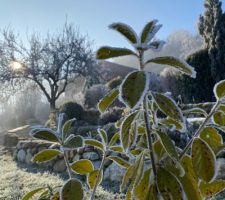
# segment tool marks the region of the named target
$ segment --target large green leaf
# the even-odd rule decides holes
[[[117,31],[124,36],[127,40],[133,44],[137,43],[138,41],[138,40],[137,36],[135,32],[131,27],[126,24],[122,23],[114,23],[110,25],[109,28],[110,28]]]
[[[214,86],[214,94],[217,99],[221,99],[225,97],[225,80],[223,80],[219,82]]]
[[[221,148],[219,147],[223,145],[223,141],[222,137],[215,128],[211,127],[207,127],[203,129],[200,134],[200,138],[202,139],[211,147],[215,154],[217,154],[219,149]]]
[[[107,159],[109,159],[113,161],[121,167],[124,168],[129,168],[130,167],[130,163],[127,161],[117,156],[108,156]]]
[[[142,102],[148,90],[149,86],[149,76],[147,72],[141,71],[135,71],[128,74],[120,86],[120,100],[127,106],[132,109],[134,109],[138,107]]]
[[[134,188],[134,192],[137,199],[142,200],[148,200],[149,198],[150,182],[150,177],[151,169],[149,169],[145,171],[142,178],[141,179],[139,184]]]
[[[213,116],[213,122],[217,125],[221,126],[225,126],[225,116],[224,112],[220,111],[218,111],[214,113]]]
[[[118,89],[114,89],[111,91],[102,99],[100,101],[98,104],[98,108],[101,113],[102,111],[102,113],[106,111],[107,109],[113,102],[118,96],[119,95],[119,91]]]
[[[181,186],[176,177],[171,173],[165,169],[161,167],[159,167],[157,171],[157,182],[158,188],[164,200],[182,200],[184,199],[183,195],[183,191]]]
[[[41,187],[43,188],[38,188],[31,191],[26,194],[22,197],[22,200],[32,200],[35,195],[40,192],[47,189],[45,188],[47,187]]]
[[[37,139],[43,140],[51,142],[60,142],[58,137],[57,136],[55,132],[50,129],[46,128],[41,128],[43,129],[36,129],[31,131],[30,134],[33,137]]]
[[[75,179],[69,179],[64,185],[61,190],[60,195],[60,199],[65,200],[83,200],[83,196],[84,197],[82,185],[79,180]]]
[[[105,150],[105,149],[104,145],[100,142],[96,140],[92,139],[85,139],[85,144],[88,145],[92,146],[103,151]]]
[[[122,147],[123,145],[124,150],[127,150],[128,149],[131,142],[130,140],[131,140],[130,136],[132,136],[128,133],[130,133],[131,125],[133,122],[138,112],[138,111],[131,113],[123,122],[121,126],[120,132]]]
[[[83,142],[84,144],[83,139],[83,137],[79,136],[71,135],[65,140],[63,147],[65,148],[74,149],[78,148],[83,147]]]
[[[164,113],[169,117],[180,122],[183,122],[183,116],[181,111],[173,100],[169,97],[163,94],[157,93],[158,92],[153,92],[151,93],[154,99],[160,110]]]
[[[166,65],[173,67],[186,74],[194,78],[196,77],[196,73],[193,67],[192,67],[187,63],[186,62],[179,59],[171,56],[166,56],[168,57],[158,57],[148,60],[145,64],[145,65],[151,63],[157,64]]]
[[[155,35],[157,32],[161,27],[161,25],[156,26],[156,22],[157,24],[158,20],[151,20],[153,21],[148,22],[143,29],[141,35],[141,43],[145,43],[150,41]]]
[[[62,154],[62,152],[58,150],[54,149],[45,149],[47,150],[43,150],[36,154],[33,158],[33,162],[35,162],[40,163],[49,161],[57,157],[58,155]]]
[[[91,172],[88,176],[88,184],[91,190],[92,189],[94,188],[96,184],[99,185],[102,181],[103,176],[103,172],[101,171],[100,173],[99,170],[95,170]]]
[[[77,120],[75,118],[70,120],[69,120],[64,123],[62,130],[62,135],[63,133],[62,137],[63,141],[65,139],[69,136],[70,131],[72,127],[73,122]]]
[[[118,145],[114,146],[110,146],[109,149],[113,151],[122,153],[123,151],[123,147]]]
[[[154,142],[153,145],[153,149],[154,151],[153,152],[155,156],[155,159],[156,157],[158,161],[164,156],[166,152],[160,140],[158,140]]]
[[[173,160],[177,160],[179,159],[178,156],[176,149],[174,144],[170,138],[166,133],[159,131],[157,131],[157,135],[158,135],[161,142],[165,150],[168,154]]]
[[[81,175],[84,175],[90,173],[94,170],[94,167],[91,161],[86,159],[83,159],[76,161],[71,164],[71,169],[75,172]]]
[[[192,161],[193,167],[196,173],[203,181],[208,182],[212,181],[216,174],[216,160],[215,155],[213,151],[205,141],[199,138],[195,138],[192,144]]]
[[[124,48],[118,48],[106,46],[99,48],[96,54],[97,59],[107,59],[116,57],[132,55],[135,56],[137,55],[132,51],[128,49]]]
[[[209,183],[201,182],[200,187],[201,192],[204,197],[209,197],[213,196],[217,194],[225,189],[225,181],[223,180],[216,180],[214,181]]]

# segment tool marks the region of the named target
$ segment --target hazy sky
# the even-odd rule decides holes
[[[199,16],[203,11],[203,0],[0,0],[0,28],[10,25],[24,37],[27,32],[37,31],[42,34],[44,34],[48,31],[53,32],[63,25],[66,19],[78,26],[83,34],[88,34],[90,38],[95,41],[95,47],[102,45],[125,46],[128,44],[115,32],[108,30],[107,26],[111,23],[121,21],[129,24],[140,33],[140,30],[147,21],[157,18],[164,25],[157,36],[163,39],[170,33],[176,30],[181,29],[188,30],[193,33],[196,33],[197,29],[196,23]]]

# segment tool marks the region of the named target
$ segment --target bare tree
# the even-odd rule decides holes
[[[57,99],[64,93],[66,88],[69,83],[79,76],[83,76],[89,81],[94,81],[90,77],[97,78],[94,69],[95,63],[91,45],[86,36],[82,36],[79,31],[73,27],[73,25],[65,23],[62,31],[56,34],[49,34],[44,38],[36,34],[30,36],[27,41],[20,41],[18,36],[10,29],[6,29],[1,32],[3,37],[0,43],[0,81],[13,83],[17,85],[22,84],[26,81],[31,81],[36,83],[49,102],[51,111],[55,111]]]

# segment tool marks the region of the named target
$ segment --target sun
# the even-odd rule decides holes
[[[14,71],[18,71],[18,70],[22,69],[23,65],[22,67],[22,64],[16,61],[11,61],[10,66]]]

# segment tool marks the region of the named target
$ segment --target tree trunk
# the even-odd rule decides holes
[[[56,102],[55,100],[51,100],[50,102],[49,100],[50,106],[50,111],[49,118],[45,125],[50,128],[56,128],[57,124],[57,115]]]

